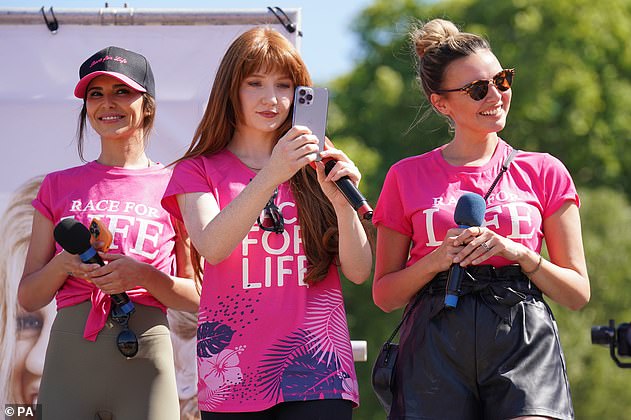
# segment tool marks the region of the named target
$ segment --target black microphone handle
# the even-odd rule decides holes
[[[337,187],[354,209],[365,219],[370,220],[372,217],[373,211],[367,200],[353,183],[347,175],[334,182]],[[336,164],[336,160],[330,160],[325,163],[325,173],[328,174]]]
[[[81,259],[83,263],[92,264],[98,264],[103,267],[105,264],[103,260],[100,256],[97,251],[92,248],[87,249],[89,250],[80,255]],[[113,301],[118,305],[124,308],[128,307],[133,308],[133,306],[129,305],[131,301],[128,295],[124,292],[110,295]],[[130,310],[124,309],[125,312],[129,312]]]
[[[334,182],[338,188],[343,194],[355,210],[358,210],[363,204],[367,202],[365,198],[361,193],[354,185],[349,178],[346,176]]]

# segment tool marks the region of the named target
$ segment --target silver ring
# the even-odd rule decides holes
[[[491,248],[487,245],[488,244],[484,242],[480,245],[482,247],[487,251],[491,250],[489,249]]]
[[[73,272],[69,271],[67,272],[68,276],[74,276]]]

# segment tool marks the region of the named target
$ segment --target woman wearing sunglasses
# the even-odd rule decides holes
[[[358,391],[338,269],[352,282],[360,284],[370,276],[372,261],[371,249],[359,217],[332,182],[346,175],[356,184],[360,178],[360,172],[345,154],[333,147],[320,155],[338,161],[327,176],[322,162],[315,162],[318,152],[318,139],[305,127],[291,127],[291,112],[295,86],[312,84],[304,63],[291,43],[272,28],[258,27],[242,33],[229,47],[219,66],[205,112],[188,152],[178,162],[162,203],[176,217],[183,220],[194,247],[205,260],[197,334],[198,400],[203,419],[350,419],[353,405],[358,404]]]
[[[373,218],[378,230],[373,296],[376,304],[387,313],[408,304],[409,315],[402,326],[399,353],[395,370],[390,419],[511,419],[574,418],[564,359],[554,318],[542,295],[574,311],[586,305],[591,295],[582,243],[577,193],[570,175],[560,161],[546,153],[517,152],[497,134],[505,127],[512,95],[513,69],[504,69],[485,40],[476,35],[459,31],[452,22],[438,19],[416,27],[411,36],[418,58],[418,75],[423,92],[434,110],[448,119],[454,135],[448,143],[423,155],[411,157],[394,164],[388,173]],[[476,193],[481,202],[479,226],[460,222],[458,213],[477,211],[474,205],[456,210],[464,193]],[[460,287],[455,287],[457,303],[446,297],[446,288],[454,288],[454,273],[461,272]],[[540,254],[545,239],[549,260]]]
[[[97,160],[46,175],[32,204],[35,209],[31,237],[18,293],[19,302],[28,311],[39,309],[55,298],[58,310],[52,328],[44,365],[39,398],[46,419],[77,419],[98,418],[171,420],[179,417],[179,404],[175,378],[173,353],[166,315],[166,307],[195,312],[198,307],[199,299],[190,267],[187,238],[159,203],[171,174],[164,165],[151,161],[145,152],[156,109],[154,79],[149,63],[142,55],[117,47],[109,47],[95,53],[82,64],[74,94],[84,102],[79,119],[78,154],[83,161],[84,136],[88,121],[100,139],[100,152]],[[64,241],[83,252],[93,238],[93,248],[100,249],[106,246],[110,250],[100,254],[105,265],[82,263],[81,257],[65,251],[55,241],[58,226],[66,226],[68,221],[86,235],[68,235]],[[132,302],[121,307],[111,295],[121,296],[124,292]],[[112,234],[111,243],[105,241],[107,230]]]

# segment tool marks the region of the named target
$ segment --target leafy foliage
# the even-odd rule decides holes
[[[310,354],[304,354],[293,361],[291,370],[283,373],[282,386],[283,397],[284,401],[295,400],[298,398],[306,399],[314,395],[321,396],[331,399],[340,397],[334,390],[342,388],[342,374],[337,370],[333,364],[325,366]]]
[[[198,357],[210,357],[219,353],[227,347],[235,331],[228,326],[217,322],[204,322],[198,327],[197,334],[197,351]]]
[[[603,418],[620,420],[628,418],[628,410],[631,393],[629,385],[631,370],[618,368],[610,358],[608,348],[591,344],[590,330],[593,325],[607,325],[610,318],[618,323],[631,322],[631,295],[628,291],[628,281],[631,277],[631,266],[627,263],[631,252],[631,238],[620,231],[631,223],[631,206],[626,198],[618,192],[608,189],[595,189],[584,189],[579,191],[583,205],[581,211],[585,247],[592,290],[591,302],[580,312],[572,312],[551,304],[557,319],[567,362],[577,419],[592,419]]]
[[[264,386],[265,398],[277,402],[282,393],[283,401],[306,399],[315,395],[327,398],[340,398],[337,392],[342,386],[342,380],[350,375],[346,372],[339,370],[337,363],[327,363],[326,361],[337,360],[337,356],[323,353],[322,347],[313,343],[319,341],[306,330],[298,330],[280,340],[263,356],[260,373],[260,380]],[[330,343],[323,346],[329,347]]]
[[[299,359],[309,354],[308,344],[311,340],[310,335],[307,331],[299,330],[293,333],[288,337],[280,340],[269,353],[264,355],[261,366],[261,380],[264,385],[265,397],[277,402],[281,392],[282,382],[284,373],[287,367],[294,363],[294,360]]]
[[[329,290],[319,297],[310,301],[307,310],[307,318],[306,325],[313,336],[310,343],[312,352],[314,357],[318,357],[318,364],[326,359],[326,365],[332,364],[343,369],[348,369],[352,366],[353,362],[351,354],[345,358],[342,349],[348,345],[349,336],[345,324],[345,314],[343,302],[343,298],[340,292],[335,290]]]

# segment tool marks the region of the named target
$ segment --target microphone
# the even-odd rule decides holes
[[[96,250],[90,245],[90,232],[83,224],[72,218],[65,218],[54,227],[54,237],[56,242],[65,250],[71,254],[79,255],[83,263],[95,263],[104,266],[104,262]],[[123,314],[127,314],[132,313],[135,309],[134,305],[127,294],[124,292],[111,295],[112,300],[118,305]]]
[[[337,187],[354,209],[359,213],[360,217],[366,220],[372,220],[373,210],[368,203],[366,199],[352,182],[348,176],[344,176],[338,180],[334,181]],[[331,159],[326,161],[325,166],[325,174],[328,175],[337,162],[336,160]]]
[[[476,226],[481,226],[484,221],[484,216],[486,208],[486,203],[483,197],[478,194],[472,193],[466,193],[459,198],[456,206],[454,216],[454,220],[459,228],[466,228]],[[444,303],[446,308],[456,308],[460,292],[460,287],[466,269],[458,264],[452,264],[448,273]]]

